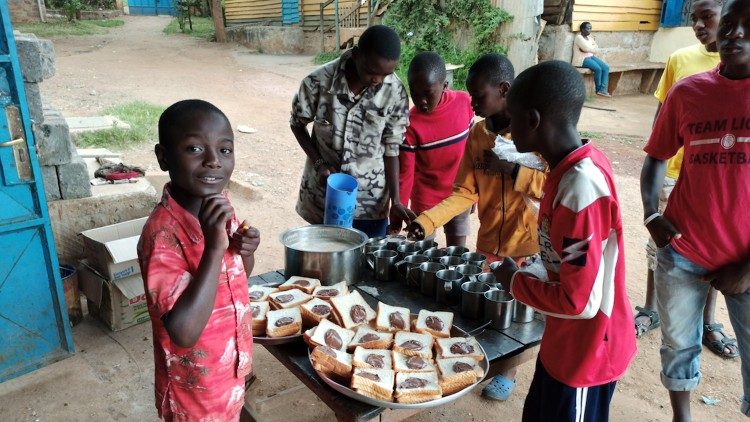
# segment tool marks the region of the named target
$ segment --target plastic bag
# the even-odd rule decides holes
[[[497,136],[495,140],[495,145],[492,150],[500,159],[519,164],[519,165],[541,171],[545,170],[547,166],[545,162],[537,155],[533,153],[522,153],[518,152],[513,142],[506,139],[501,136]]]

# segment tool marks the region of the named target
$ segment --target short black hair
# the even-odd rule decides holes
[[[586,21],[582,22],[579,26],[579,30],[583,30],[581,29],[586,25],[592,26],[590,22]]]
[[[422,52],[415,55],[409,66],[407,77],[410,79],[420,74],[425,75],[430,80],[438,82],[444,82],[446,78],[446,68],[445,63],[441,56],[434,52]]]
[[[552,60],[535,65],[519,74],[512,85],[507,98],[510,107],[520,106],[524,109],[536,109],[544,119],[549,119],[555,122],[577,125],[586,96],[586,91],[582,75],[569,63],[556,60]]]
[[[212,113],[219,115],[229,124],[229,120],[225,114],[216,106],[206,101],[197,99],[190,99],[177,102],[168,107],[161,115],[158,122],[158,129],[159,145],[168,146],[172,144],[174,136],[182,127],[186,121],[201,113],[207,114]]]
[[[362,53],[367,54],[373,53],[382,58],[389,60],[399,60],[400,56],[400,39],[397,33],[390,27],[383,25],[375,25],[366,29],[362,34],[359,39],[357,46]]]
[[[469,69],[467,77],[467,82],[477,77],[486,77],[488,82],[497,86],[504,82],[512,82],[515,76],[515,71],[513,66],[509,59],[504,55],[496,53],[488,53],[476,60]]]

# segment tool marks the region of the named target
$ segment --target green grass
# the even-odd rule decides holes
[[[211,41],[215,36],[215,30],[212,18],[210,17],[191,17],[193,30],[191,32],[187,20],[185,20],[185,30],[184,34]],[[176,19],[172,19],[168,25],[164,28],[163,32],[168,35],[172,35],[184,33],[180,31],[179,25]]]
[[[76,146],[87,148],[107,148],[115,150],[125,150],[147,142],[156,143],[158,136],[157,124],[159,117],[163,111],[163,107],[140,101],[110,107],[103,113],[115,116],[130,125],[131,129],[116,128],[92,132],[86,132],[79,134],[75,137]]]
[[[340,56],[340,52],[334,51],[324,51],[326,52],[321,52],[317,54],[314,58],[314,64],[324,64],[334,60]]]
[[[71,22],[65,21],[52,21],[44,23],[23,23],[15,25],[15,29],[25,33],[32,33],[43,38],[54,38],[72,36],[82,36],[104,34],[108,32],[106,28],[118,27],[124,25],[124,20],[113,19],[111,20],[95,20],[75,21]]]

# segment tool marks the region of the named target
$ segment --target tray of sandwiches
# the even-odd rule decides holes
[[[330,286],[322,286],[318,279],[294,276],[278,286],[270,285],[249,286],[250,310],[252,317],[253,339],[255,343],[263,345],[276,345],[296,341],[302,338],[302,327],[312,327],[317,325],[320,320],[328,318],[333,310],[330,299],[350,294],[345,282]]]
[[[398,409],[413,409],[434,407],[453,401],[467,393],[486,377],[489,367],[483,347],[472,337],[466,337],[466,333],[452,325],[453,316],[452,312],[434,312],[422,310],[417,314],[411,314],[407,308],[392,306],[379,302],[375,311],[358,295],[358,291],[332,300],[335,308],[330,318],[321,320],[318,325],[305,331],[303,338],[310,347],[309,356],[314,369],[324,382],[339,393],[374,406]]]

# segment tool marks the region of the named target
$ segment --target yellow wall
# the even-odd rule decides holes
[[[657,31],[659,24],[662,4],[662,0],[576,0],[573,9],[573,18],[572,27],[574,31],[578,31],[580,24],[585,21],[591,22],[594,31],[598,32],[607,31]]]
[[[281,21],[282,17],[282,9],[281,0],[225,0],[225,13],[227,21],[257,20],[261,20],[265,19],[273,21]],[[319,19],[320,13],[320,5],[326,0],[299,0],[300,8],[300,15],[304,15],[306,19]],[[358,0],[339,0],[339,9],[341,13],[345,13],[358,3]],[[324,8],[324,16],[333,18],[334,13],[334,4],[332,3]],[[366,14],[363,8],[361,16],[366,18]]]

